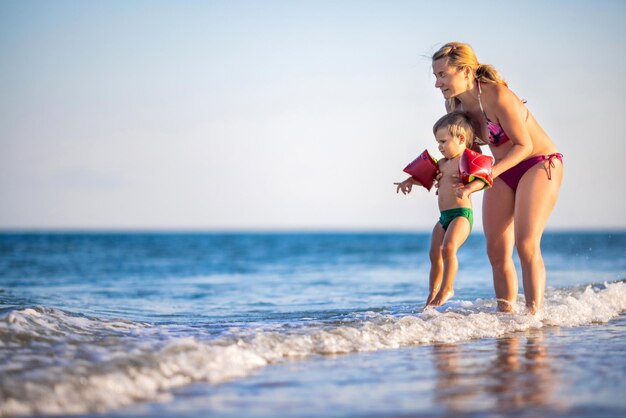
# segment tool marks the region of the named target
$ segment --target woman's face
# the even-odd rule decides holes
[[[445,99],[449,99],[467,91],[468,87],[467,77],[464,71],[452,66],[448,66],[448,58],[445,57],[432,62],[433,72],[436,78],[435,87],[440,89]]]

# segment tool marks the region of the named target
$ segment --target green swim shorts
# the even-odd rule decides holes
[[[463,217],[467,218],[470,224],[470,232],[473,225],[473,210],[470,208],[456,208],[452,209],[446,210],[440,212],[440,216],[439,221],[445,231],[449,225],[455,218],[459,217]]]

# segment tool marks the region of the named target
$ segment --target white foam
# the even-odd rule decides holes
[[[97,332],[104,330],[116,331],[143,328],[142,324],[121,320],[116,320],[96,319],[78,315],[71,315],[61,310],[48,308],[39,307],[11,311],[6,315],[0,318],[0,332],[4,330],[11,330],[14,332],[20,332],[35,337],[47,337],[64,336]]]
[[[163,339],[158,327],[137,326],[142,332],[136,332],[132,325],[122,321],[112,327],[117,330],[124,327],[129,333],[109,337],[106,341],[95,339],[85,342],[73,353],[68,347],[57,355],[60,359],[36,372],[25,370],[21,373],[5,368],[0,386],[3,401],[0,407],[0,416],[43,414],[76,414],[110,410],[139,401],[168,399],[171,389],[194,382],[217,383],[248,375],[252,370],[292,357],[372,351],[421,344],[467,341],[471,339],[494,338],[518,331],[555,325],[568,327],[608,321],[626,311],[626,282],[617,282],[600,289],[589,285],[585,288],[548,291],[544,310],[534,316],[524,315],[521,302],[517,309],[519,313],[507,314],[495,313],[495,302],[481,300],[451,304],[448,309],[432,310],[416,315],[397,316],[370,312],[347,324],[306,325],[299,328],[259,330],[253,333],[234,331],[230,336],[212,340],[202,340],[195,336]],[[81,333],[89,333],[99,320],[61,315],[58,311],[26,310],[13,312],[0,320],[0,329],[16,328],[27,333],[27,327],[36,327],[37,333],[48,328],[58,332],[70,326],[64,323],[51,325],[50,315],[69,321],[75,327],[83,326]],[[28,358],[19,364],[29,365]]]

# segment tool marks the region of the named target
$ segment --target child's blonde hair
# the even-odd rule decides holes
[[[509,87],[506,82],[495,68],[495,67],[489,64],[480,64],[473,49],[469,44],[458,42],[449,42],[444,45],[432,55],[432,61],[444,58],[448,58],[448,65],[456,68],[462,70],[469,68],[475,79],[482,83],[499,84]],[[459,100],[455,98],[449,98],[448,103],[449,109],[454,110]]]
[[[464,134],[466,145],[467,147],[471,147],[474,140],[474,132],[469,115],[465,112],[461,111],[454,111],[441,117],[434,125],[433,130],[434,135],[439,129],[447,129],[450,135],[454,137],[458,137]]]

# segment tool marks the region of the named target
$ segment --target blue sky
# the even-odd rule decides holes
[[[548,228],[626,228],[623,174],[626,136],[621,128],[626,98],[625,1],[430,2],[408,1],[12,1],[0,0],[0,228],[259,229],[358,229],[429,230],[438,218],[436,196],[420,189],[409,196],[396,195],[392,182],[405,178],[401,169],[423,149],[435,147],[430,127],[444,113],[442,95],[435,89],[428,56],[446,41],[456,40],[471,43],[481,62],[495,64],[565,155],[566,172],[562,192]],[[480,219],[480,196],[473,198]]]

